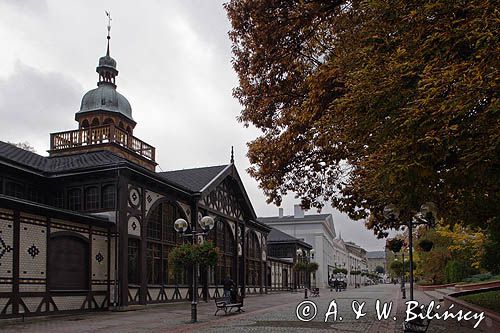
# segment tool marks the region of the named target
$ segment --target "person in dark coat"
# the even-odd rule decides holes
[[[223,281],[224,294],[224,298],[229,299],[227,300],[231,301],[232,295],[232,291],[235,284],[234,282],[228,274]]]

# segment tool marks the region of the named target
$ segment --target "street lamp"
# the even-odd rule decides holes
[[[414,301],[413,300],[413,285],[414,281],[413,272],[413,244],[412,229],[414,225],[418,225],[423,224],[434,227],[437,214],[437,206],[432,202],[427,202],[422,204],[420,208],[420,212],[416,213],[409,221],[405,223],[408,227],[409,247],[409,262],[410,290],[410,300]],[[383,210],[383,214],[386,219],[391,221],[395,221],[399,219],[400,212],[398,208],[394,204],[390,204],[385,206]]]
[[[187,221],[181,218],[177,219],[174,223],[174,229],[183,237],[191,237],[193,245],[197,243],[198,236],[204,236],[208,235],[209,231],[213,229],[215,223],[214,219],[210,216],[203,216],[198,222],[202,230],[203,231],[195,231],[196,225],[193,225],[193,229],[188,232],[189,225]],[[191,314],[191,322],[193,323],[197,322],[197,293],[198,285],[197,287],[198,273],[198,264],[194,263],[192,269],[192,291]]]

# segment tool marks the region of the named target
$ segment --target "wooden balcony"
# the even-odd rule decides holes
[[[50,147],[50,155],[62,155],[63,152],[79,151],[84,150],[90,151],[103,146],[117,146],[126,152],[135,154],[148,161],[153,162],[156,166],[155,159],[155,148],[139,139],[131,135],[122,129],[112,124],[106,124],[108,125],[98,126],[69,131],[54,133],[51,134]]]

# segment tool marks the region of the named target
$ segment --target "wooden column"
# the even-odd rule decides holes
[[[117,204],[119,208],[118,213],[119,211],[117,222],[119,235],[118,236],[118,253],[114,254],[118,256],[118,281],[119,297],[118,306],[123,308],[128,306],[128,237],[127,210],[128,189],[126,176],[118,179],[118,200]]]
[[[13,298],[12,307],[12,312],[14,315],[19,314],[19,286],[20,254],[20,214],[19,210],[15,210],[13,217],[13,243],[14,247],[13,256],[13,270],[12,293],[12,300]]]

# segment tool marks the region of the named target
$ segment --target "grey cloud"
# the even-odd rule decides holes
[[[5,3],[9,5],[25,12],[30,12],[35,13],[46,12],[48,8],[47,3],[47,1],[43,0],[3,0],[4,2]]]
[[[40,153],[40,142],[47,142],[48,147],[48,134],[45,129],[49,128],[54,131],[70,129],[74,126],[74,114],[78,109],[83,89],[75,80],[60,73],[54,72],[43,72],[17,61],[13,74],[5,78],[0,78],[0,131],[2,135],[1,139],[15,141],[15,137],[30,141]]]

